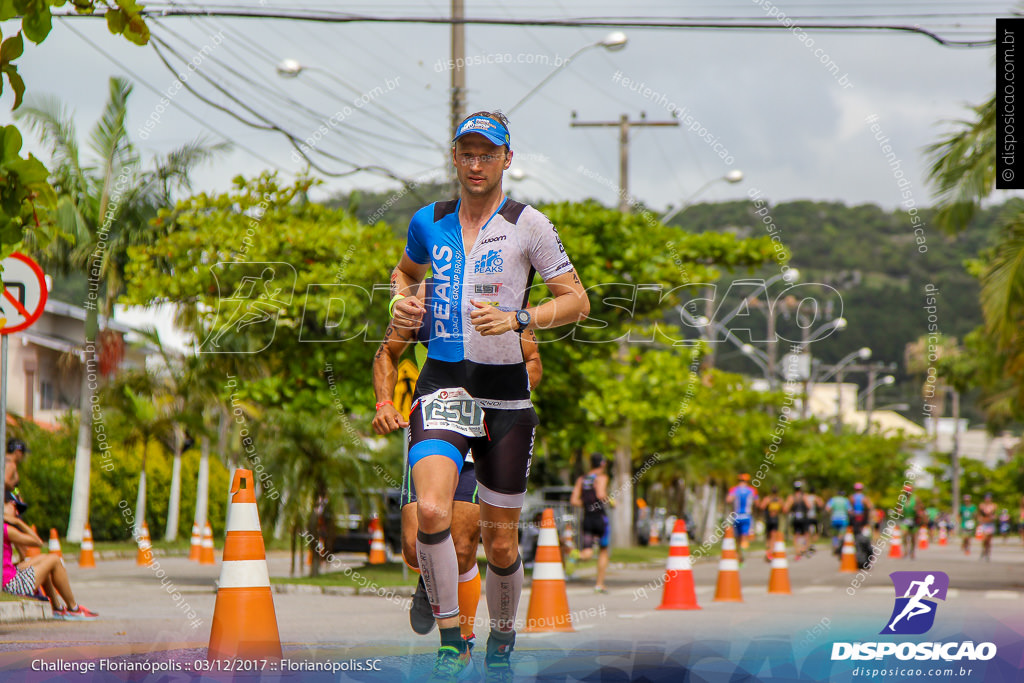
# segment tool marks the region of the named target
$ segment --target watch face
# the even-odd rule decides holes
[[[526,326],[530,321],[530,315],[526,310],[521,310],[516,313],[516,318],[520,325]]]

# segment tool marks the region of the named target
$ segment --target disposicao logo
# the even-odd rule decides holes
[[[932,598],[945,601],[949,584],[949,575],[939,571],[898,571],[890,574],[896,593],[895,605],[887,623],[880,634],[899,634],[906,635],[926,633],[933,626],[938,604]]]
[[[949,586],[949,575],[939,571],[900,571],[889,574],[895,589],[895,605],[880,635],[920,635],[930,630],[934,624],[939,600],[945,601]],[[900,660],[934,661],[989,660],[995,657],[997,649],[994,643],[988,642],[975,643],[971,641],[953,642],[834,642],[831,654],[831,660],[880,660],[888,656],[894,656]]]

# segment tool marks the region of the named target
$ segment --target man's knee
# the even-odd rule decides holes
[[[460,574],[470,570],[477,560],[477,554],[478,540],[474,538],[475,542],[462,538],[455,537],[455,543],[459,566]]]
[[[419,529],[427,533],[435,533],[451,526],[450,501],[421,497],[417,503],[417,516]]]
[[[489,562],[499,567],[506,567],[511,565],[515,560],[518,553],[518,546],[515,534],[496,534],[491,540],[487,553]]]

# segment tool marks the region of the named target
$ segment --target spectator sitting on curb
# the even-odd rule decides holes
[[[30,596],[43,585],[50,599],[54,618],[68,620],[96,620],[98,615],[77,603],[71,590],[67,572],[59,556],[55,554],[41,554],[24,560],[15,566],[12,560],[13,551],[12,544],[41,547],[44,542],[18,516],[15,501],[7,499],[4,506],[3,543],[3,566],[2,573],[3,591],[13,595]],[[66,604],[62,607],[56,598],[58,593]]]

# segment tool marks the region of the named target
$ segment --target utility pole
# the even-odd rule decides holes
[[[619,127],[619,199],[618,210],[623,213],[629,213],[630,205],[630,198],[628,186],[629,138],[629,134],[631,126],[640,127],[668,126],[679,127],[678,121],[647,121],[645,113],[641,113],[640,120],[630,121],[628,115],[623,114],[618,121],[602,122],[576,122],[577,113],[573,110],[572,115],[571,127]]]
[[[633,518],[633,497],[632,486],[633,470],[631,445],[632,427],[631,420],[627,419],[619,431],[612,469],[612,477],[624,500],[611,510],[612,524],[612,543],[620,548],[634,545]],[[641,113],[640,120],[630,121],[628,115],[623,114],[618,121],[576,122],[577,113],[573,110],[572,115],[571,127],[619,127],[619,199],[618,210],[623,213],[630,213],[630,199],[628,187],[629,132],[631,126],[643,127],[660,126],[679,126],[678,121],[667,121],[661,122],[647,121],[645,113]],[[618,344],[620,367],[624,367],[628,360],[629,355],[627,342],[624,337]]]
[[[451,59],[452,63],[450,104],[451,118],[449,140],[453,138],[457,127],[465,117],[465,95],[466,91],[465,66],[465,24],[460,21],[464,18],[464,0],[451,0]],[[458,193],[455,171],[448,154],[445,159],[449,181]]]

